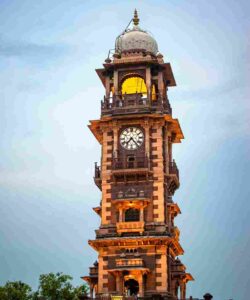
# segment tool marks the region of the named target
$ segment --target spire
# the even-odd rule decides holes
[[[137,12],[137,11],[135,8],[134,15],[133,22],[136,27],[139,23],[139,20]]]

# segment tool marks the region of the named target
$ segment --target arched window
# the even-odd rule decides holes
[[[126,210],[125,213],[125,222],[134,222],[139,221],[139,210],[132,208],[130,208]]]
[[[147,90],[146,85],[144,81],[145,80],[138,76],[133,76],[135,77],[130,77],[124,80],[124,81],[122,84],[122,94],[131,94],[140,93],[144,96],[148,95],[147,94]]]

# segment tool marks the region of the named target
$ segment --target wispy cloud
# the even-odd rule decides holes
[[[41,44],[20,40],[14,40],[16,41],[6,39],[0,36],[0,56],[5,57],[14,57],[28,59],[48,59],[66,55],[70,51],[70,46],[65,44]]]

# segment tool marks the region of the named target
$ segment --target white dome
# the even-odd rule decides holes
[[[133,26],[135,27],[131,30],[126,32],[117,37],[115,45],[115,49],[117,53],[126,51],[135,50],[143,50],[147,52],[149,52],[155,55],[156,55],[158,51],[158,47],[157,43],[153,37],[147,32],[142,30],[137,26]]]

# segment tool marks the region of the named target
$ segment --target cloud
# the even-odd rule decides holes
[[[18,40],[13,41],[5,39],[2,37],[0,37],[0,56],[5,57],[12,57],[28,59],[46,59],[53,58],[67,54],[69,50],[69,46],[64,44],[42,44],[34,43],[26,41]]]

